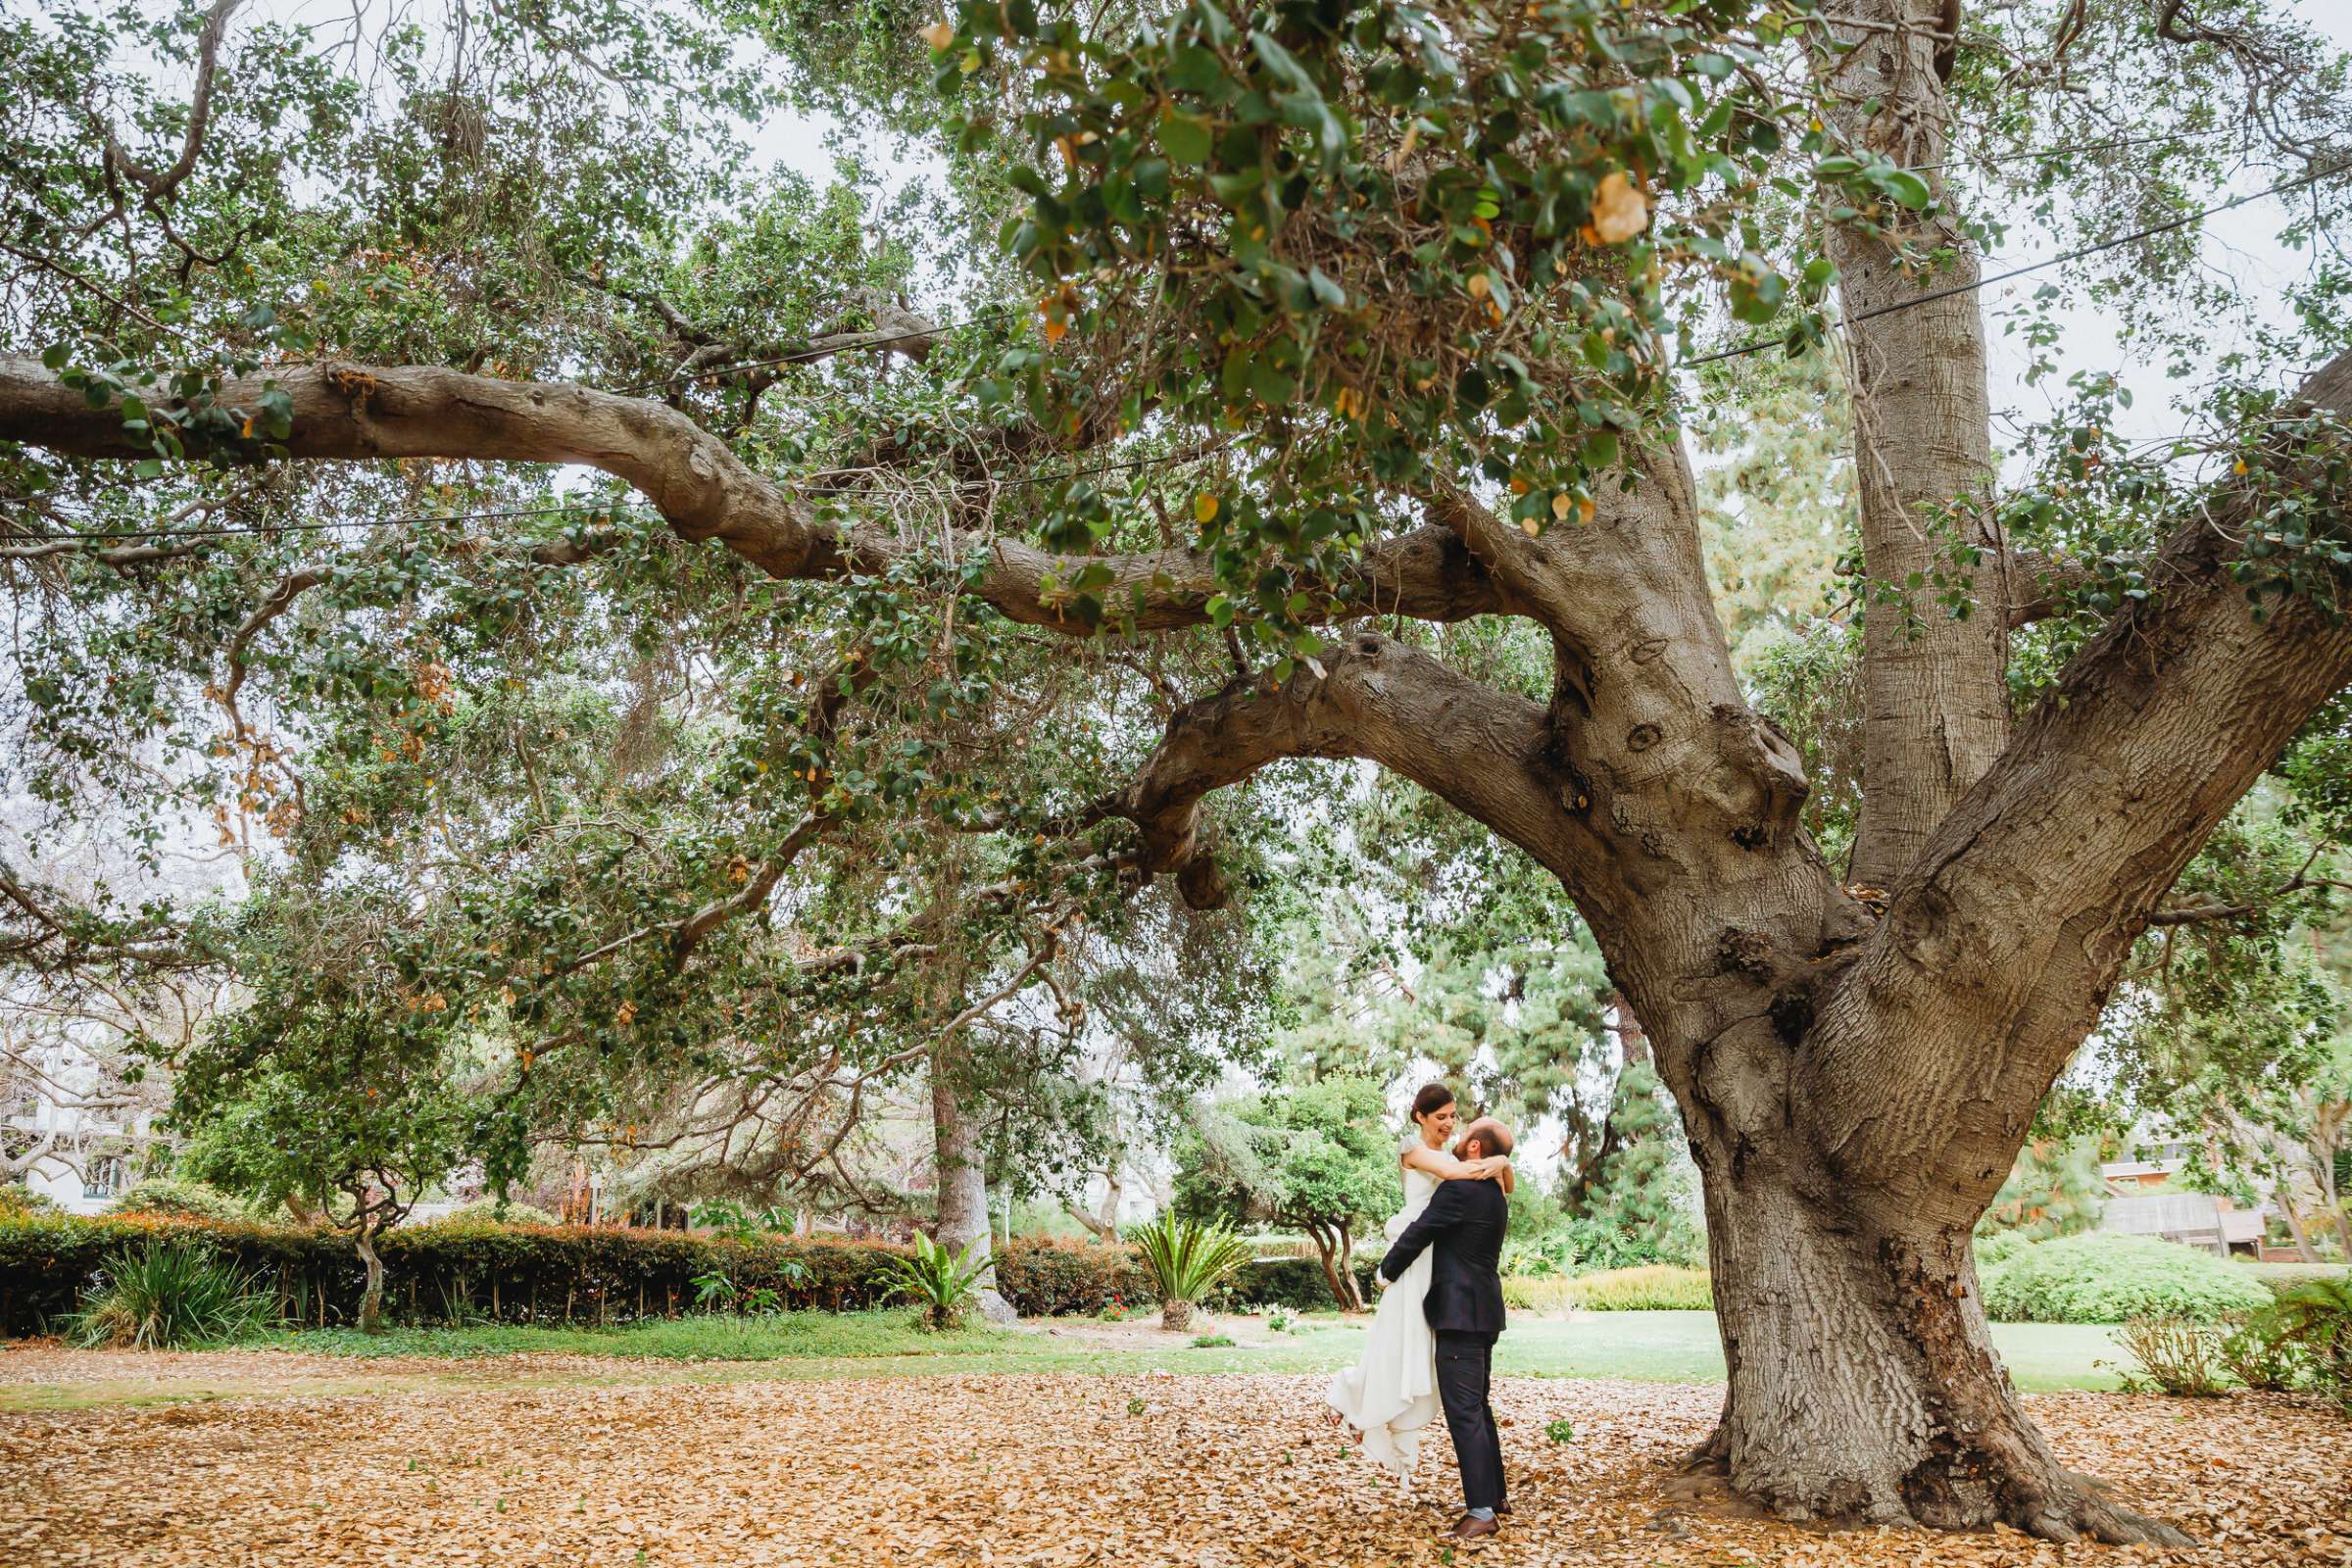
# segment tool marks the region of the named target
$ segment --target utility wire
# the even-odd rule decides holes
[[[2242,127],[2223,126],[2201,130],[2114,139],[2102,142],[2064,145],[2029,150],[1982,159],[1983,164],[1995,167],[2022,162],[2054,160],[2083,154],[2139,146],[2171,144],[2234,133]],[[1964,156],[1948,156],[1943,162],[1908,167],[1907,172],[1926,172],[1956,167],[1968,168],[1976,161]]]
[[[818,361],[874,348],[887,348],[919,336],[939,336],[1019,312],[1015,306],[987,308],[961,320],[922,332],[905,332],[890,336],[874,333],[875,342],[801,349],[777,356],[703,368],[607,390],[624,396],[708,379],[713,381],[738,371]],[[2048,160],[2135,146],[2171,144],[2232,133],[2239,127],[2216,127],[2203,130],[2113,139],[2103,142],[2032,149],[1984,160],[1993,166],[2036,160]],[[1926,172],[1969,165],[1969,159],[1961,158],[1907,168],[1906,172]]]
[[[1847,325],[1937,302],[2056,266],[2076,261],[2193,224],[2207,218],[2261,199],[2294,190],[2352,169],[2351,159],[2163,222],[2096,243],[2033,262],[1987,276],[1866,310],[1841,318]],[[1754,353],[1788,343],[1786,336],[1760,339],[1679,363],[1673,368],[1689,368]]]

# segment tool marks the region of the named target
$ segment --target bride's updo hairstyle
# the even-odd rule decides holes
[[[1426,1117],[1455,1101],[1456,1097],[1446,1084],[1434,1081],[1417,1091],[1411,1105],[1411,1120],[1417,1128]]]

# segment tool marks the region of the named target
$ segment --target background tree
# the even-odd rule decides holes
[[[2021,1150],[2011,1171],[1978,1224],[1978,1235],[2011,1231],[2032,1242],[2076,1233],[2096,1227],[2106,1193],[2097,1171],[2101,1149],[2094,1139],[2031,1138]]]
[[[1572,1221],[1567,1235],[1579,1261],[1594,1267],[1611,1268],[1657,1262],[1690,1263],[1704,1254],[1704,1239],[1691,1219],[1687,1166],[1676,1163],[1681,1145],[1678,1122],[1655,1070],[1640,1062],[1629,1065],[1618,1078],[1608,1118],[1608,1147],[1591,1176],[1562,1195]]]
[[[1344,1311],[1361,1311],[1366,1303],[1354,1272],[1353,1233],[1375,1225],[1400,1205],[1400,1178],[1396,1156],[1403,1144],[1393,1125],[1382,1083],[1364,1076],[1332,1075],[1200,1104],[1176,1149],[1175,1209],[1182,1216],[1238,1226],[1272,1225],[1303,1232],[1314,1245],[1335,1299]]]

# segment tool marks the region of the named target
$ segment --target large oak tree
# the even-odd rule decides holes
[[[1093,790],[989,809],[869,791],[858,809],[940,814],[954,831],[1076,847],[1006,886],[1062,873],[1171,881],[1196,907],[1233,897],[1213,798],[1294,759],[1363,759],[1402,775],[1534,858],[1574,901],[1682,1113],[1702,1178],[1730,1389],[1705,1457],[1786,1516],[2018,1528],[2123,1542],[2170,1535],[2063,1470],[2024,1412],[1987,1338],[1969,1236],[2149,922],[2207,917],[2165,901],[2198,845],[2352,674],[2352,631],[2339,612],[2352,357],[2268,401],[2248,396],[2210,483],[2141,465],[2127,491],[2101,431],[2076,432],[2055,462],[2070,488],[2020,508],[1998,490],[1976,258],[1985,230],[1946,195],[1962,85],[1983,135],[2062,128],[2065,74],[2244,85],[2249,117],[2320,190],[2338,166],[2284,114],[2277,28],[2077,6],[2029,59],[1926,0],[1856,0],[1832,15],[1744,5],[1201,4],[1149,11],[968,3],[925,32],[888,8],[771,7],[772,41],[841,106],[933,133],[968,220],[1001,217],[1009,263],[979,262],[959,333],[885,298],[779,343],[724,243],[677,257],[657,218],[608,212],[604,252],[511,184],[477,183],[448,286],[560,272],[658,323],[599,341],[550,312],[535,342],[486,286],[459,343],[420,326],[341,322],[295,341],[225,311],[248,277],[173,216],[293,244],[297,196],[282,175],[241,213],[202,180],[223,0],[195,46],[191,112],[152,115],[142,155],[92,114],[111,214],[40,228],[39,264],[106,326],[0,366],[0,438],[100,465],[587,465],[634,488],[680,541],[732,555],[746,577],[924,595],[1043,661],[1099,672],[1101,742],[1068,742]],[[1753,710],[1726,651],[1668,362],[1715,307],[1847,363],[1863,586],[1861,816],[1847,865],[1832,865],[1801,820],[1811,786],[1797,747]],[[829,768],[800,752],[766,872],[662,927],[679,963],[847,813]],[[2021,551],[2012,525],[2105,504],[2137,521],[2145,552],[2072,564]],[[615,538],[514,529],[443,552],[468,573],[598,568]],[[496,92],[462,74],[405,110],[458,159],[503,145]],[[152,509],[119,541],[27,541],[74,555],[66,590],[176,568]],[[2083,636],[2021,711],[2010,674],[2014,635],[2055,612]],[[161,637],[227,644],[229,663],[319,575],[264,581],[248,624],[186,617]],[[945,389],[929,403],[807,367],[880,349]],[[1502,623],[1543,651],[1541,681],[1488,680],[1476,628]],[[853,662],[827,674],[807,737],[873,694]],[[172,270],[214,307],[187,328],[158,311]],[[109,272],[109,222],[156,247]],[[599,41],[549,23],[551,58]],[[356,349],[422,341],[418,364]],[[931,62],[955,118],[926,106]]]

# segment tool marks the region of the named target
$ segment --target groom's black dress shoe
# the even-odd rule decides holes
[[[1498,1520],[1494,1518],[1482,1519],[1466,1514],[1452,1528],[1449,1533],[1453,1538],[1464,1541],[1495,1535],[1499,1529]]]

